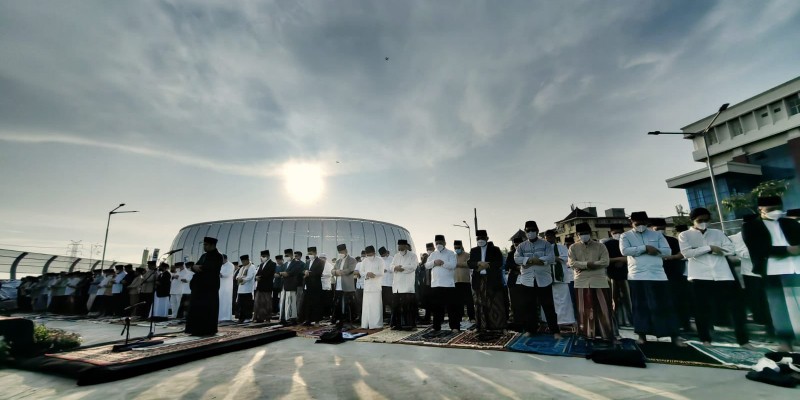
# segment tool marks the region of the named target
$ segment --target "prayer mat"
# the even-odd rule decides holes
[[[686,342],[694,348],[724,365],[738,368],[748,370],[753,366],[758,363],[761,358],[767,353],[772,351],[762,347],[757,347],[753,350],[742,348],[737,345],[728,345],[722,344],[707,346],[699,342]]]
[[[596,350],[610,350],[614,349],[621,350],[634,350],[641,351],[636,343],[634,339],[625,338],[617,341],[616,345],[612,345],[610,342],[599,340],[590,341],[583,337],[575,335],[571,337],[571,341],[568,345],[567,353],[572,356],[580,357],[584,357]]]
[[[322,334],[329,332],[335,329],[334,327],[311,327],[313,328],[303,331],[297,332],[297,336],[306,338],[319,339]]]
[[[450,330],[445,330],[435,331],[431,327],[415,333],[402,340],[398,343],[419,345],[438,346],[440,347],[449,345],[452,342],[458,337],[465,334],[465,332],[453,332]]]
[[[359,332],[360,333],[342,332],[342,338],[346,341],[355,340],[357,339],[368,335],[367,333]]]
[[[469,331],[455,339],[448,347],[476,349],[495,350],[503,350],[510,342],[516,338],[519,334],[514,332],[485,332]]]
[[[724,365],[719,361],[690,346],[684,347],[679,347],[674,345],[670,342],[655,342],[649,341],[638,346],[647,358],[647,361],[656,363],[678,365],[724,368],[734,368],[729,366]]]
[[[165,340],[165,344],[117,353],[112,352],[113,344],[123,344],[123,341],[80,348],[74,350],[37,357],[16,360],[12,366],[16,368],[65,376],[77,379],[79,385],[88,385],[114,381],[140,375],[217,355],[263,345],[278,340],[294,337],[295,332],[279,330],[267,331],[222,327],[216,336],[192,337],[186,335],[170,337],[156,336],[156,340]]]
[[[396,343],[416,333],[423,331],[423,329],[417,328],[419,329],[409,330],[409,331],[385,329],[381,331],[356,339],[357,342],[365,342],[388,343]]]
[[[356,334],[363,333],[366,335],[368,335],[380,332],[384,330],[385,329],[372,329],[356,328],[352,328],[354,329],[349,329],[345,331],[351,334]]]
[[[527,337],[523,335],[513,340],[506,348],[512,351],[531,353],[556,356],[573,356],[570,352],[572,348],[572,342],[576,336],[564,336],[560,339],[556,339],[550,334],[539,334]]]

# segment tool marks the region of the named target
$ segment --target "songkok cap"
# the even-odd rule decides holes
[[[688,226],[684,224],[679,224],[681,225],[676,225],[675,228],[676,232],[680,233],[688,230]]]
[[[575,238],[571,236],[567,236],[565,239],[565,243],[575,243]]]
[[[537,230],[538,232],[538,226],[536,222],[534,221],[526,221],[525,224],[525,229]]]
[[[276,255],[275,258],[277,260],[283,260],[284,256],[283,258],[283,255]]]
[[[435,236],[435,241],[445,241],[445,236],[440,234],[436,235]]]
[[[340,244],[338,245],[337,246],[337,251],[342,251],[347,249],[346,245],[344,244]]]
[[[576,227],[576,232],[579,233],[589,233],[592,231],[591,226],[587,223],[578,223]]]
[[[245,260],[249,260],[249,255],[241,255],[240,258],[240,260],[245,261]]]
[[[483,237],[488,238],[488,235],[486,230],[476,230],[476,237],[481,238],[479,237]]]
[[[556,236],[556,230],[554,229],[550,229],[544,232],[545,236]]]
[[[434,248],[434,244],[432,243],[427,243],[426,245],[426,249],[432,249]]]
[[[399,239],[397,243],[398,247],[400,245],[409,245],[408,241],[405,239]]]
[[[296,251],[292,254],[297,255],[301,255],[301,257],[303,253],[300,251]]]
[[[150,266],[156,266],[156,261],[152,260],[148,260],[150,261],[147,261],[147,265]]]
[[[262,250],[260,253],[261,256],[265,257],[269,257],[270,255],[270,254],[269,250]]]
[[[185,265],[186,266],[190,267],[195,265],[195,263],[193,262],[186,262]]]
[[[239,264],[239,262],[238,261],[234,261],[233,264],[234,266],[238,266]]]
[[[289,248],[290,249],[285,249],[284,251],[284,255],[289,255],[293,254],[293,249]]]
[[[211,244],[216,245],[218,241],[218,239],[210,237],[204,237],[203,242]]]
[[[315,252],[315,253],[317,252],[317,248],[315,247],[308,247],[307,250],[307,252]]]
[[[320,255],[319,253],[319,258],[327,258],[327,254],[325,253],[321,253]]]
[[[516,237],[514,237],[512,241],[514,244],[518,244],[523,242],[523,238],[518,236]]]
[[[631,221],[646,221],[650,220],[646,212],[642,211],[639,211],[631,213],[630,218]]]
[[[624,229],[623,225],[619,224],[611,224],[610,226],[610,230],[613,231],[620,231],[624,230]]]
[[[759,197],[757,201],[757,206],[761,207],[776,206],[782,206],[783,204],[781,198],[777,196],[767,196],[763,197]]]
[[[709,216],[711,215],[708,209],[700,207],[691,210],[689,216],[691,220],[694,220],[699,217],[703,215],[707,215]]]
[[[751,222],[756,220],[760,217],[756,214],[747,214],[747,215],[742,216],[743,222]]]
[[[463,246],[463,244],[461,240],[456,240],[453,242],[454,246],[457,245]]]
[[[178,266],[183,266],[184,264],[184,262],[177,262],[173,265]]]
[[[383,246],[379,248],[378,251],[381,254],[387,253],[389,251],[384,247]]]
[[[786,216],[791,217],[800,217],[800,209],[791,209],[786,211]]]
[[[369,254],[372,253],[374,254],[375,252],[375,247],[370,245],[365,248],[365,253]]]
[[[663,218],[652,218],[649,223],[648,225],[649,227],[658,226],[666,226],[667,224],[666,220]]]

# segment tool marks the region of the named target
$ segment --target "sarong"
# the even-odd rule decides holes
[[[493,330],[502,330],[506,328],[507,320],[505,300],[505,290],[489,289],[487,283],[487,276],[480,276],[477,283],[477,287],[474,293],[475,314],[478,331]]]
[[[679,328],[679,322],[670,296],[669,281],[628,280],[632,302],[633,323],[635,333],[660,337],[668,337],[677,336]]]
[[[607,340],[612,340],[618,335],[618,331],[613,314],[611,294],[611,288],[576,288],[579,315],[578,322],[578,334],[587,338],[592,339],[599,336]]]
[[[765,277],[765,283],[767,299],[776,337],[785,340],[800,339],[800,274],[785,275],[769,275]]]

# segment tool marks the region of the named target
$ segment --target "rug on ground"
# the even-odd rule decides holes
[[[742,348],[736,345],[722,344],[707,346],[699,342],[692,341],[687,344],[724,365],[734,367],[741,369],[749,369],[756,364],[767,353],[772,351],[766,348],[758,347],[751,349]]]
[[[423,330],[421,327],[413,330],[407,331],[385,329],[381,331],[356,339],[357,342],[365,342],[388,343],[396,343]]]
[[[434,331],[433,328],[427,328],[423,330],[415,333],[399,341],[398,343],[419,345],[438,346],[442,347],[448,345],[458,337],[465,334],[464,332],[454,332],[450,330],[446,330]]]
[[[513,340],[517,337],[517,333],[509,331],[503,332],[487,332],[469,331],[455,338],[447,347],[475,349],[501,350]]]

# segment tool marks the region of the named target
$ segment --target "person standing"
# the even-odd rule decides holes
[[[233,314],[233,284],[235,267],[228,259],[227,254],[223,254],[223,264],[220,271],[219,307],[218,321],[231,321]]]
[[[410,249],[410,245],[406,239],[399,239],[397,243],[398,252],[396,253],[388,267],[393,272],[392,290],[393,294],[392,303],[392,311],[390,321],[390,327],[395,330],[412,329],[416,328],[416,321],[418,317],[418,309],[416,305],[415,287],[416,275],[416,270],[418,266],[418,260],[416,254]]]
[[[191,281],[194,275],[193,269],[194,265],[194,262],[186,262],[184,265],[185,268],[178,274],[182,285],[181,292],[181,300],[178,313],[178,318],[186,318],[187,312],[190,304],[191,296]]]
[[[283,279],[281,273],[285,271],[287,265],[284,261],[284,257],[278,253],[275,258],[275,263],[276,263],[274,276],[273,281],[272,304],[272,309],[273,313],[278,313],[280,309],[280,298],[283,287]]]
[[[634,330],[638,337],[637,343],[642,344],[646,342],[648,334],[658,337],[670,337],[675,346],[686,347],[685,343],[678,337],[678,319],[673,306],[667,277],[664,271],[662,257],[671,254],[671,249],[664,235],[646,228],[650,219],[644,211],[632,213],[630,217],[632,229],[622,234],[620,241],[620,250],[622,254],[628,257],[628,281],[631,293]]]
[[[123,281],[127,274],[124,270],[124,265],[119,264],[115,266],[115,272],[114,281],[112,287],[112,294],[114,309],[114,316],[123,316],[124,312],[123,311],[125,304],[124,297],[125,297]]]
[[[325,268],[325,262],[317,257],[317,247],[308,247],[307,252],[309,260],[305,267],[304,278],[306,289],[304,293],[304,305],[305,309],[303,314],[305,318],[303,325],[310,326],[314,326],[321,321],[322,315],[322,275]]]
[[[256,272],[255,278],[254,299],[254,321],[258,323],[270,321],[272,314],[272,301],[273,281],[276,268],[276,264],[270,258],[269,250],[261,250],[260,257],[261,262]]]
[[[330,262],[326,253],[323,253],[318,256],[325,264],[321,279],[322,286],[321,313],[322,319],[330,319],[333,314],[333,277],[332,275],[334,266],[332,262]]]
[[[374,246],[367,246],[365,250],[365,256],[361,263],[361,273],[364,278],[364,296],[362,301],[361,324],[361,329],[378,329],[383,327],[382,283],[382,278],[385,267],[383,260],[375,255],[375,250]]]
[[[579,223],[575,228],[580,240],[568,248],[568,263],[574,272],[574,278],[578,310],[578,334],[590,340],[594,340],[598,336],[607,341],[615,342],[618,331],[613,317],[611,292],[606,271],[609,264],[608,249],[603,245],[591,239],[592,229],[588,223]]]
[[[472,248],[469,253],[468,267],[472,270],[471,290],[475,295],[474,300],[475,306],[476,328],[478,332],[505,330],[507,322],[507,315],[504,297],[506,297],[503,284],[502,270],[503,258],[502,252],[490,241],[486,230],[476,230],[477,247]]]
[[[611,287],[614,312],[614,318],[619,326],[632,326],[632,307],[627,279],[628,270],[627,265],[627,257],[621,254],[619,239],[624,231],[624,227],[619,224],[612,224],[610,228],[611,238],[607,239],[604,244],[609,254],[609,265],[607,269],[607,273]]]
[[[649,224],[652,229],[662,234],[667,241],[671,249],[671,254],[662,257],[665,272],[667,276],[676,314],[679,320],[680,326],[684,331],[691,331],[690,316],[690,305],[689,301],[690,297],[686,273],[686,261],[681,251],[679,240],[674,237],[666,235],[667,221],[662,218],[652,218]]]
[[[422,323],[427,324],[431,323],[432,309],[431,278],[431,271],[424,266],[435,249],[433,242],[426,244],[426,252],[420,254],[420,263],[417,268],[416,278],[418,305],[422,307],[425,310],[424,315],[421,319]]]
[[[283,280],[283,291],[281,296],[280,317],[281,324],[293,325],[297,323],[298,314],[297,307],[297,288],[301,283],[301,278],[304,273],[304,264],[302,260],[302,252],[298,251],[293,253],[293,258],[287,267],[285,271],[281,273]]]
[[[753,263],[753,272],[764,277],[766,295],[775,335],[780,342],[779,351],[793,351],[792,341],[800,338],[800,306],[798,300],[800,296],[800,222],[785,217],[781,198],[776,196],[759,197],[757,204],[761,218],[744,224],[742,233]]]
[[[760,275],[753,273],[753,265],[749,251],[744,241],[741,231],[733,235],[729,236],[734,245],[737,258],[739,259],[740,265],[742,284],[744,288],[747,306],[752,313],[753,321],[757,324],[765,325],[767,334],[771,336],[774,335],[774,330],[769,313],[769,309],[764,288],[763,278]],[[746,223],[759,219],[759,215],[749,214],[743,217],[743,222]]]
[[[363,308],[363,303],[364,283],[365,281],[363,273],[361,271],[362,267],[362,263],[366,256],[365,251],[361,251],[360,257],[356,257],[357,264],[356,265],[354,274],[355,282],[355,296],[356,306],[355,310],[357,315],[356,316],[357,321],[361,321],[361,312]]]
[[[154,301],[150,317],[155,320],[166,320],[169,314],[169,303],[170,305],[169,295],[171,284],[171,275],[168,271],[169,265],[165,263],[161,263],[158,267],[158,273],[155,284]]]
[[[432,327],[434,331],[440,331],[444,316],[445,311],[447,310],[449,326],[452,332],[460,332],[460,313],[458,309],[457,293],[455,287],[455,282],[456,254],[452,251],[446,248],[446,243],[444,235],[435,235],[435,241],[436,249],[429,257],[425,264],[425,268],[431,271],[431,306],[433,317]]]
[[[253,315],[253,288],[255,280],[255,275],[256,271],[254,267],[250,262],[249,255],[240,255],[241,265],[242,265],[237,276],[238,290],[237,302],[239,307],[238,323],[247,323],[251,322]]]
[[[154,299],[155,282],[157,277],[156,262],[154,259],[147,262],[147,271],[144,275],[139,289],[140,301],[144,301],[146,303],[140,307],[140,316],[144,319],[148,318],[150,314]]]
[[[390,252],[384,247],[380,247],[378,250],[379,257],[383,260],[385,268],[382,278],[382,300],[384,319],[390,318],[392,307],[392,294],[393,272],[391,265],[392,259],[390,256]]]
[[[456,254],[456,268],[454,272],[455,281],[456,299],[457,306],[459,310],[459,322],[463,319],[465,305],[467,310],[467,315],[470,322],[475,323],[475,310],[471,280],[471,271],[469,265],[470,253],[464,251],[462,240],[454,240],[454,251]]]
[[[171,312],[170,317],[174,319],[177,318],[179,306],[180,306],[181,292],[182,285],[181,285],[179,273],[183,268],[183,262],[176,262],[171,268],[170,298],[170,306]]]
[[[711,217],[709,210],[699,207],[690,211],[690,218],[693,224],[692,228],[680,234],[679,239],[681,253],[688,261],[688,278],[695,294],[695,321],[699,338],[707,345],[711,344],[711,330],[713,326],[713,312],[715,301],[719,310],[732,318],[738,344],[743,347],[750,347],[746,323],[746,313],[736,280],[725,256],[735,255],[735,246],[721,230],[707,228]]]
[[[333,269],[334,286],[335,290],[334,295],[334,308],[332,321],[340,330],[344,325],[345,320],[351,324],[355,321],[355,282],[353,276],[357,262],[354,258],[349,255],[345,244],[337,244],[338,258]]]
[[[517,247],[524,239],[520,236],[514,236],[512,240],[512,245],[507,255],[505,263],[505,268],[508,272],[507,278],[508,304],[508,313],[512,322],[509,327],[518,330],[524,329],[521,323],[523,313],[521,306],[523,302],[521,293],[522,287],[517,284],[517,280],[520,274],[521,266],[515,262],[514,257]]]
[[[188,312],[185,331],[191,335],[198,336],[213,335],[217,333],[219,309],[219,294],[220,280],[219,275],[223,261],[222,256],[216,248],[217,238],[205,237],[203,243],[204,253],[193,267],[194,274],[190,281],[192,297]]]
[[[573,325],[576,323],[575,316],[575,311],[571,294],[570,285],[574,279],[574,274],[568,263],[568,247],[556,242],[556,230],[549,230],[545,232],[545,240],[553,246],[554,262],[551,266],[553,281],[552,287],[554,304],[559,325]]]
[[[521,305],[522,321],[526,336],[530,336],[538,332],[539,306],[543,308],[548,327],[555,339],[562,339],[558,322],[558,317],[554,305],[552,284],[553,280],[551,265],[555,262],[553,246],[549,243],[539,239],[538,234],[539,230],[536,221],[526,221],[524,229],[528,240],[523,242],[516,248],[515,257],[515,262],[521,265],[521,271],[516,283],[522,287],[520,294],[523,304]]]

